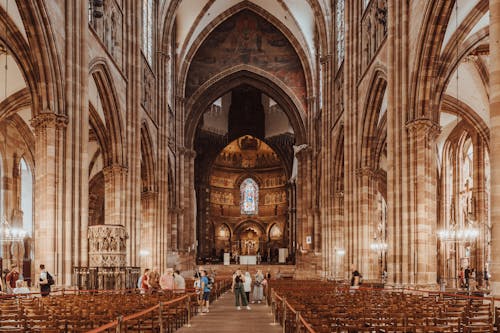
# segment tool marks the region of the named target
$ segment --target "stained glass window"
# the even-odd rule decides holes
[[[345,34],[345,11],[344,0],[336,0],[336,32],[337,54],[337,65],[339,68],[344,58]]]
[[[246,178],[242,183],[240,187],[241,197],[241,214],[253,215],[258,213],[258,201],[259,191],[257,183],[251,178]]]
[[[142,46],[143,52],[149,64],[152,65],[153,57],[153,16],[154,11],[153,4],[153,0],[143,0],[143,36],[142,40],[143,48]]]

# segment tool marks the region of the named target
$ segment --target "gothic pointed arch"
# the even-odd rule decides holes
[[[240,65],[226,71],[215,77],[198,89],[196,93],[186,102],[186,108],[187,114],[185,128],[185,145],[188,147],[193,147],[197,127],[200,120],[208,105],[224,94],[241,85],[246,84],[258,89],[273,99],[281,106],[288,118],[295,134],[296,144],[301,144],[307,142],[305,122],[306,117],[301,105],[294,97],[293,93],[281,82],[274,77],[267,75],[258,69],[245,65]]]
[[[202,31],[188,51],[179,73],[179,96],[189,97],[197,87],[203,84],[205,80],[230,67],[232,63],[230,59],[225,59],[223,63],[217,63],[219,56],[208,59],[202,54],[204,49],[214,50],[214,43],[218,44],[226,40],[216,36],[225,36],[232,32],[239,47],[233,46],[237,52],[233,52],[231,56],[237,62],[261,67],[279,78],[292,88],[305,108],[307,104],[306,97],[314,95],[313,74],[312,66],[307,51],[303,49],[296,38],[283,23],[261,7],[256,5],[249,1],[243,1],[226,10],[215,19]],[[263,33],[277,35],[275,40],[269,40],[270,46],[274,43],[287,51],[282,54],[277,54],[274,58],[284,59],[280,62],[268,61],[261,59],[257,62],[255,57],[250,57],[245,52],[241,53],[243,49],[254,49],[262,52],[261,48],[267,46],[252,35],[252,44],[236,36],[247,33],[236,29],[244,29],[245,21],[250,25],[247,29],[258,27]],[[210,69],[202,78],[190,79],[190,73],[203,73],[198,64],[209,65]],[[288,75],[284,77],[277,69],[287,66]],[[219,46],[220,50],[226,49]],[[240,43],[248,43],[244,45]]]
[[[1,109],[0,118],[0,122],[16,114],[20,109],[28,107],[32,105],[32,97],[28,87],[26,87],[12,94],[5,99],[0,103],[0,111]]]
[[[12,114],[7,120],[17,129],[25,143],[27,153],[24,155],[28,164],[29,164],[33,171],[34,169],[34,163],[35,135],[31,130],[29,126],[22,118],[22,117],[17,114]]]
[[[90,126],[92,130],[95,135],[100,148],[100,152],[102,153],[104,165],[108,166],[112,164],[111,153],[112,149],[110,140],[107,129],[101,118],[93,105],[89,102],[89,120]]]
[[[43,104],[41,100],[41,86],[39,80],[38,70],[35,65],[32,58],[30,46],[25,40],[22,34],[3,7],[0,6],[0,39],[7,49],[9,53],[15,60],[22,74],[28,88],[28,92],[30,95],[32,106],[32,114],[33,118],[40,111]]]
[[[409,111],[406,116],[406,121],[409,122],[416,119],[427,119],[439,123],[437,105],[433,105],[433,101],[434,87],[436,83],[434,79],[438,64],[438,60],[441,53],[441,48],[446,30],[442,27],[446,27],[450,18],[453,8],[454,1],[440,0],[432,0],[427,2],[423,21],[417,41],[416,59],[414,63],[414,67],[412,71],[413,75],[411,79]]]
[[[374,158],[377,153],[377,136],[384,135],[378,130],[379,126],[379,121],[382,104],[387,85],[386,74],[381,70],[378,69],[374,71],[371,79],[370,90],[365,101],[364,112],[361,122],[362,130],[361,147],[362,157],[360,161],[361,165],[358,167],[363,167],[368,166],[375,169],[377,161]]]
[[[454,53],[451,59],[444,59],[441,61],[442,65],[436,80],[436,91],[439,92],[434,95],[434,104],[438,105],[442,100],[448,85],[453,78],[453,74],[457,71],[461,63],[468,55],[481,52],[481,49],[487,48],[489,33],[489,27],[484,27],[473,34],[461,43],[458,54]],[[486,89],[490,89],[488,85]]]
[[[490,132],[489,127],[481,117],[469,106],[465,103],[453,97],[448,95],[444,95],[443,100],[441,106],[441,110],[448,113],[456,115],[465,120],[474,130],[480,137],[482,141],[486,144],[487,149],[489,149],[490,143]]]
[[[123,123],[116,92],[111,75],[105,60],[97,58],[90,65],[90,73],[95,81],[104,112],[106,127],[109,134],[109,140],[111,149],[109,159],[110,164],[125,165],[124,134],[123,127]]]
[[[38,101],[33,103],[33,111],[35,116],[39,112],[48,112],[47,110],[59,114],[65,114],[64,101],[64,93],[62,67],[57,44],[55,40],[55,33],[46,8],[47,4],[46,2],[34,0],[28,0],[24,1],[16,1],[17,6],[25,28],[31,50],[30,55],[33,60],[36,77],[35,85],[38,87],[36,97]]]

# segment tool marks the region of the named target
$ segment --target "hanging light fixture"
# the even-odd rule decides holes
[[[388,247],[387,243],[386,243],[381,240],[374,240],[374,242],[370,244],[370,248],[374,251],[379,252],[384,252],[386,251]]]
[[[0,223],[0,241],[3,242],[12,242],[21,241],[26,237],[27,233],[24,229],[21,228],[11,227],[4,215],[1,222]]]
[[[480,233],[478,228],[474,226],[473,222],[469,220],[468,226],[464,227],[457,227],[457,225],[453,224],[449,227],[442,230],[438,231],[438,236],[441,241],[464,242],[471,242],[477,239]]]

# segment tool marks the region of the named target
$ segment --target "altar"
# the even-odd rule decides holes
[[[257,256],[255,255],[241,255],[239,258],[240,262],[238,263],[241,265],[256,265],[257,263]]]

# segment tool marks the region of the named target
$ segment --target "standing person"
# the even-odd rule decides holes
[[[460,267],[459,274],[459,286],[460,288],[464,288],[465,287],[464,272],[464,271],[463,267]]]
[[[148,290],[151,290],[152,292],[157,291],[160,289],[160,283],[159,285],[160,275],[158,271],[158,268],[154,268],[153,271],[152,271],[149,273],[147,282],[148,284]]]
[[[472,268],[470,274],[470,283],[469,281],[470,286],[470,290],[472,291],[476,290],[477,283],[476,280],[476,272],[474,268]]]
[[[159,281],[160,286],[162,290],[173,290],[174,286],[174,282],[173,269],[171,268],[167,268],[166,272],[162,275]]]
[[[264,287],[263,283],[264,279],[264,275],[262,274],[262,270],[259,269],[255,275],[254,285],[253,292],[253,303],[257,302],[260,304],[263,298],[263,289]]]
[[[356,268],[355,270],[353,265],[352,267],[353,271],[352,272],[351,282],[351,286],[356,287],[358,287],[360,283],[361,275],[357,270]]]
[[[181,276],[179,270],[175,270],[173,275],[174,277],[174,293],[184,293],[185,291],[185,280],[183,276]]]
[[[248,306],[248,304],[245,293],[244,292],[244,283],[245,279],[240,269],[238,269],[233,276],[231,289],[233,293],[234,291],[235,297],[235,302],[236,308],[237,310],[241,310],[240,304],[240,300],[241,298],[241,303],[244,307],[245,305],[247,309],[248,310],[252,309]]]
[[[40,264],[40,275],[39,279],[40,291],[42,297],[48,296],[50,294],[51,288],[51,284],[53,284],[53,279],[50,275],[46,269],[44,264]]]
[[[11,267],[11,271],[7,274],[5,279],[6,281],[6,292],[8,293],[12,293],[13,289],[16,288],[16,283],[19,278],[20,275],[16,264],[13,264]]]
[[[252,279],[250,274],[247,270],[247,272],[245,272],[244,291],[246,295],[247,301],[249,304],[250,300],[250,295],[252,284]]]
[[[269,269],[268,268],[265,278],[268,280],[266,281],[270,281],[271,277],[271,274]]]
[[[490,274],[487,268],[485,268],[484,273],[485,288],[488,289],[490,288],[490,282],[489,284]]]
[[[204,313],[208,313],[209,311],[209,302],[210,292],[211,290],[209,286],[209,279],[205,270],[204,270],[202,271],[201,272],[201,290],[203,291],[202,302],[202,314]]]
[[[194,277],[194,281],[193,286],[195,290],[196,296],[197,294],[197,301],[199,306],[201,306],[202,302],[202,296],[203,294],[201,292],[201,277],[199,273],[200,272],[195,271]]]
[[[149,288],[148,279],[149,281],[149,271],[150,271],[147,267],[144,271],[144,274],[139,278],[139,282],[138,285],[141,290],[141,293],[145,293]]]
[[[470,268],[469,267],[468,265],[467,268],[466,268],[464,273],[465,281],[465,286],[467,291],[469,291],[469,283],[471,272]]]

